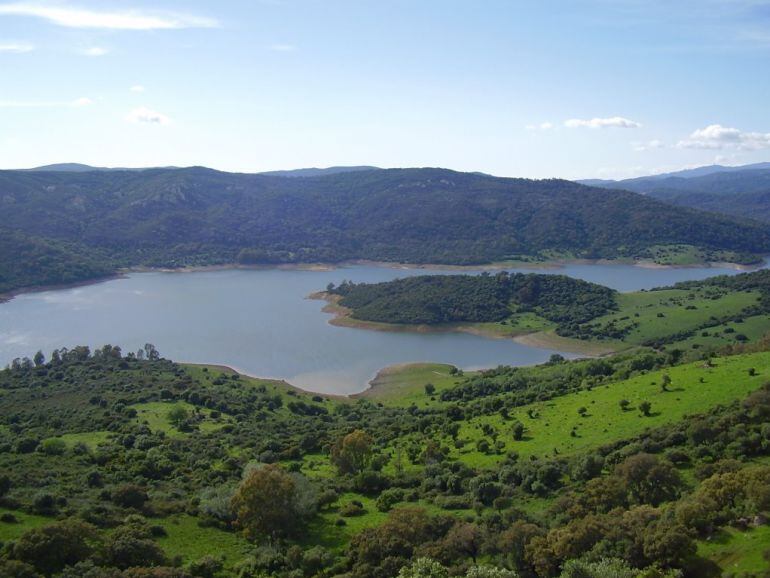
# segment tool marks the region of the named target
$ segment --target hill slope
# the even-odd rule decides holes
[[[0,171],[0,226],[46,239],[76,243],[109,255],[111,265],[143,265],[176,266],[221,263],[335,262],[357,259],[426,263],[475,264],[521,257],[542,257],[555,253],[587,258],[651,258],[653,245],[685,245],[699,248],[701,257],[749,262],[770,249],[770,228],[684,208],[672,209],[664,203],[629,192],[588,187],[567,181],[511,179],[437,169],[393,169],[352,172],[297,179],[265,175],[233,174],[198,167],[182,169],[149,169],[144,171],[68,172]]]
[[[692,207],[742,217],[770,221],[770,166],[766,163],[742,167],[721,167],[725,170],[703,174],[685,175],[673,174],[669,176],[662,175],[618,181],[591,182],[594,186],[618,188],[640,193],[680,206]]]

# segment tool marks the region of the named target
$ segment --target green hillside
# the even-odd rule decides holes
[[[358,259],[418,263],[476,264],[517,259],[546,259],[555,254],[573,258],[654,259],[661,246],[687,255],[687,260],[753,262],[770,249],[770,229],[765,225],[671,206],[635,193],[599,189],[561,180],[508,179],[441,169],[367,170],[291,178],[277,176],[225,173],[198,167],[191,168],[73,172],[0,171],[0,198],[8,210],[0,211],[0,227],[55,244],[67,243],[81,248],[78,255],[108,270],[135,265],[175,267],[229,263],[254,264],[336,262]],[[31,282],[19,272],[9,271],[5,284],[13,288]],[[73,265],[65,267],[77,280],[97,276]],[[33,282],[43,284],[57,272],[43,269]]]
[[[358,400],[334,399],[300,392],[281,382],[251,378],[212,366],[179,365],[163,359],[141,360],[108,345],[93,352],[81,346],[0,371],[0,567],[2,575],[51,576],[72,565],[62,576],[314,576],[385,577],[424,555],[462,574],[474,562],[509,568],[522,576],[557,577],[569,559],[612,557],[638,570],[653,565],[713,576],[730,569],[760,571],[767,545],[765,528],[738,529],[738,519],[770,512],[765,488],[770,481],[770,446],[766,442],[766,416],[770,414],[770,352],[757,351],[680,365],[670,356],[651,352],[569,362],[556,357],[543,366],[464,373],[445,366],[428,365],[391,370],[370,393]],[[268,499],[248,516],[243,506],[248,487],[248,500]],[[153,570],[115,572],[131,566],[151,566]],[[40,545],[53,538],[60,541],[54,550]],[[266,531],[259,520],[273,515]],[[277,488],[291,488],[284,499]]]

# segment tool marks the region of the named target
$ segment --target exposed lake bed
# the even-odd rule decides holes
[[[151,341],[164,356],[189,362],[222,364],[254,376],[282,379],[298,387],[322,393],[346,395],[362,392],[383,367],[416,362],[448,363],[464,369],[478,369],[501,365],[530,365],[544,362],[554,353],[575,357],[558,349],[538,347],[539,343],[489,338],[464,332],[383,332],[329,324],[331,316],[323,311],[324,302],[306,298],[331,283],[387,281],[399,277],[426,274],[426,269],[359,265],[334,268],[221,269],[187,272],[134,272],[91,285],[21,294],[0,306],[0,364],[6,364],[16,357],[31,356],[40,348],[47,356],[54,348],[111,343],[132,351]],[[645,289],[739,271],[726,267],[647,268],[632,265],[573,263],[541,270],[596,282],[623,291]],[[464,273],[478,273],[487,268],[463,269]],[[458,271],[432,267],[430,273]],[[530,267],[516,267],[507,270],[532,271]]]

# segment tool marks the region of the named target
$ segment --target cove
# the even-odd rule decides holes
[[[0,365],[41,350],[48,356],[54,348],[88,345],[93,347],[108,343],[121,346],[125,351],[136,350],[148,341],[156,345],[163,356],[179,361],[228,365],[250,375],[283,379],[301,388],[321,393],[347,395],[363,391],[379,369],[394,364],[424,361],[450,363],[466,369],[543,363],[556,351],[528,346],[509,340],[493,339],[462,333],[438,333],[378,332],[329,325],[330,316],[321,311],[324,302],[306,299],[309,294],[346,279],[356,282],[378,282],[405,276],[454,271],[398,268],[359,265],[327,270],[236,269],[216,271],[131,273],[127,276],[87,286],[19,295],[0,306]],[[565,274],[626,291],[654,287],[738,271],[733,269],[709,267],[650,269],[629,265],[573,264],[541,272]]]

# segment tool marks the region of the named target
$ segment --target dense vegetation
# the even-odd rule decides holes
[[[114,269],[107,260],[100,256],[99,252],[86,249],[69,242],[58,242],[28,236],[21,233],[0,228],[0,294],[22,287],[68,284],[87,279],[91,279],[109,275]]]
[[[328,293],[341,296],[340,304],[353,310],[352,315],[358,319],[390,323],[413,324],[433,324],[463,322],[491,322],[504,320],[516,313],[532,312],[565,328],[590,320],[615,308],[615,292],[606,287],[561,275],[527,274],[501,272],[495,275],[444,275],[420,276],[373,284],[360,284],[344,283],[326,288]]]
[[[673,208],[655,200],[629,192],[598,189],[560,180],[509,179],[438,169],[405,169],[358,171],[303,178],[224,173],[202,168],[131,171],[54,172],[0,171],[0,226],[57,247],[78,247],[79,259],[94,263],[98,271],[138,265],[173,267],[225,263],[256,264],[306,262],[335,262],[357,259],[426,263],[470,264],[521,258],[546,258],[554,254],[590,258],[655,258],[651,247],[684,245],[696,249],[699,259],[751,262],[770,249],[770,228],[684,208]],[[5,285],[12,288],[30,284],[44,284],[57,277],[83,279],[95,276],[76,259],[70,264],[56,264],[60,271],[4,268]]]
[[[703,281],[692,281],[657,289],[620,294],[602,286],[558,275],[519,274],[430,276],[420,276],[374,284],[352,284],[348,282],[327,287],[327,294],[348,310],[340,312],[352,319],[390,324],[416,324],[437,325],[449,323],[472,325],[473,329],[501,336],[510,336],[535,332],[604,343],[616,350],[638,345],[658,347],[667,345],[698,350],[702,345],[715,346],[744,341],[761,336],[770,324],[770,270],[760,270],[755,272],[714,277]]]
[[[83,346],[15,361],[0,378],[0,576],[73,578],[331,576],[390,578],[397,576],[598,577],[677,576],[680,569],[693,576],[717,576],[723,571],[720,544],[732,552],[745,551],[737,566],[747,576],[765,576],[762,555],[770,546],[763,516],[770,514],[770,388],[770,357],[766,341],[683,365],[673,352],[655,351],[568,363],[556,355],[547,365],[530,368],[501,368],[467,375],[437,366],[426,373],[435,382],[415,385],[419,403],[334,400],[298,392],[281,383],[250,378],[216,368],[180,365],[161,358],[152,345],[128,355],[109,345],[93,352]]]
[[[601,184],[599,186],[609,186],[646,194],[675,205],[696,208],[740,217],[765,221],[770,221],[770,169],[765,167],[714,173],[700,176],[684,177],[674,176],[665,178],[657,177],[645,177]]]

